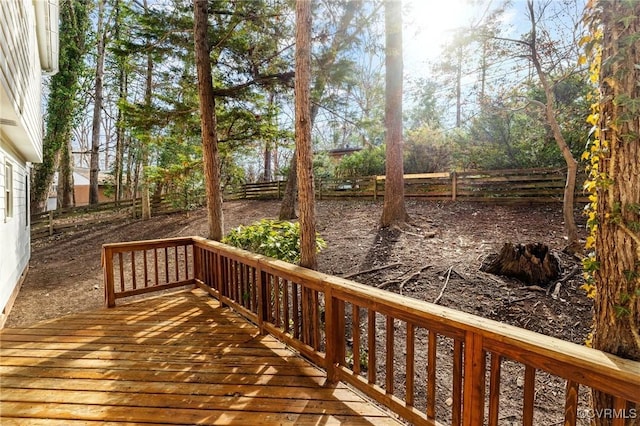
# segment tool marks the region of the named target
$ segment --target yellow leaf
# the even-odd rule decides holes
[[[581,158],[581,160],[587,160],[590,156],[590,152],[585,151],[582,155]]]
[[[591,35],[585,35],[580,39],[578,44],[581,46],[583,46],[587,43],[591,41],[592,39]]]
[[[578,65],[584,65],[587,61],[585,56],[580,56],[578,59]]]

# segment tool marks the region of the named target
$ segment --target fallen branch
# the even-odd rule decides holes
[[[444,292],[448,284],[452,270],[453,266],[451,266],[448,271],[448,273],[444,284],[440,292],[440,293],[434,301],[433,303],[436,304],[438,304],[443,296],[444,294]]]
[[[423,271],[431,267],[431,265],[424,265],[424,266],[403,280],[399,285],[400,294],[402,295],[402,292],[405,285],[410,281],[421,274]]]
[[[529,295],[511,300],[507,303],[511,304],[526,300],[528,300],[536,297],[535,295],[531,295],[531,294]]]
[[[384,282],[376,286],[381,289],[385,289],[390,286],[395,284],[399,284],[400,293],[402,294],[402,290],[406,284],[417,276],[422,272],[427,269],[431,267],[431,265],[425,265],[408,276],[408,277],[401,280],[399,278],[407,274],[405,273],[401,274],[400,276],[390,280]]]
[[[580,268],[576,265],[572,270],[563,277],[555,282],[554,285],[549,285],[546,291],[546,295],[549,295],[552,287],[554,288],[552,295],[552,297],[554,300],[558,298],[559,292],[561,288],[561,285],[571,278],[578,274]]]
[[[346,278],[344,279],[350,278],[367,273],[372,272],[378,271],[402,265],[402,263],[400,262],[389,264],[378,267],[352,273],[342,276],[342,278]]]
[[[487,273],[483,271],[476,271],[488,278],[494,281],[502,286],[508,286],[508,283],[498,278],[491,274]]]
[[[561,282],[557,282],[555,286],[555,288],[552,294],[552,299],[557,299],[561,288]],[[547,293],[548,295],[548,290]]]
[[[546,291],[545,289],[541,287],[536,285],[531,285],[533,286],[527,286],[519,287],[518,290],[526,290],[542,292],[546,293]]]

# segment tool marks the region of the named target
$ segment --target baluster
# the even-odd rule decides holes
[[[386,315],[386,346],[385,369],[386,370],[385,377],[385,386],[387,394],[393,394],[394,390],[394,332],[395,330],[393,317]]]
[[[437,343],[438,338],[436,333],[429,329],[428,336],[427,372],[427,399],[426,414],[429,419],[435,419],[435,409],[436,377],[436,365]]]
[[[148,287],[148,274],[147,255],[147,249],[143,250],[143,263],[144,267],[143,271],[144,279],[144,286],[145,288]]]
[[[414,384],[415,346],[415,326],[411,323],[406,323],[406,393],[406,397],[405,399],[408,406],[414,406]]]
[[[300,307],[299,286],[296,282],[292,282],[292,292],[293,300],[292,304],[293,316],[294,338],[299,339],[301,338],[300,327],[300,317],[301,311]]]
[[[119,265],[120,284],[120,288],[121,292],[124,292],[125,288],[124,274],[123,255],[123,254],[124,253],[120,252],[118,253]]]
[[[132,277],[132,288],[135,289],[136,289],[136,274],[135,255],[135,251],[131,251],[131,257]]]
[[[526,364],[525,369],[524,396],[523,407],[523,426],[533,426],[533,412],[534,408],[535,388],[535,378],[536,370],[532,367]]]
[[[376,380],[376,313],[372,309],[368,309],[368,322],[367,326],[368,340],[368,371],[367,374],[369,384],[375,384]]]
[[[352,320],[353,355],[353,372],[356,374],[360,374],[361,370],[360,363],[360,309],[358,305],[352,304],[353,319]]]
[[[290,331],[289,319],[290,321],[289,310],[289,280],[283,280],[283,314],[284,328],[285,333]]]
[[[174,258],[175,276],[176,282],[180,281],[179,278],[179,260],[178,247],[176,246],[174,247],[173,248],[174,254]]]
[[[155,286],[159,285],[159,278],[158,259],[157,248],[154,248],[154,270]]]
[[[462,346],[462,342],[456,339],[454,341],[453,364],[453,375],[452,398],[453,402],[452,407],[452,425],[461,425],[462,394],[462,383],[463,379],[462,372],[462,359],[463,355]]]
[[[577,422],[578,394],[579,384],[568,379],[566,384],[565,399],[565,407],[564,426],[575,426]],[[496,416],[497,419],[497,413]]]
[[[489,426],[497,426],[499,417],[499,405],[500,389],[501,377],[500,379],[501,371],[501,364],[502,358],[499,354],[492,353],[491,356],[490,384],[489,407]]]

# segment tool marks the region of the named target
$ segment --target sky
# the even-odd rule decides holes
[[[403,0],[403,19],[404,23],[403,42],[405,69],[409,75],[414,74],[417,70],[422,69],[430,62],[437,60],[444,44],[451,38],[453,30],[477,22],[478,17],[502,3],[498,0],[487,0],[473,6],[469,0]],[[523,6],[525,0],[516,0],[514,7],[505,13],[502,20],[505,26],[512,25],[519,20],[518,9]]]

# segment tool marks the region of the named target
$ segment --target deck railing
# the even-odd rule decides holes
[[[329,381],[345,381],[413,424],[495,425],[514,420],[524,425],[551,423],[570,425],[587,424],[594,415],[611,417],[614,425],[623,425],[628,418],[640,416],[637,405],[640,401],[640,364],[599,351],[543,335],[296,266],[197,237],[105,245],[103,249],[107,304],[113,307],[117,298],[185,284],[194,283],[259,326],[262,331],[274,335],[326,370]],[[597,413],[588,410],[589,389],[599,390],[611,396],[611,410]],[[146,288],[134,283],[142,275],[151,281]],[[156,279],[164,267],[166,281]],[[535,405],[541,398],[546,400],[543,409]]]

